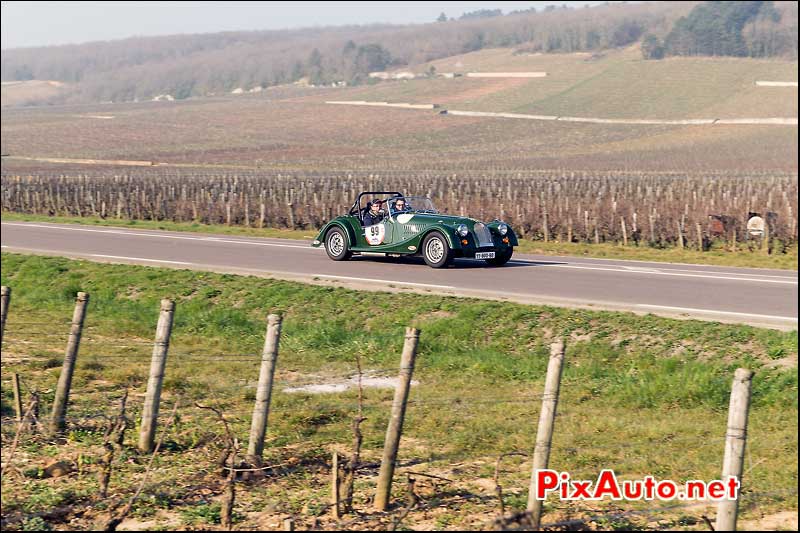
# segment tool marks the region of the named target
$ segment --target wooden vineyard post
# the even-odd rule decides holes
[[[722,475],[721,481],[727,485],[729,479],[733,477],[740,483],[743,471],[744,459],[747,435],[747,429],[753,372],[739,367],[735,372],[730,399]],[[738,496],[742,490],[740,485],[736,498],[723,500],[718,505],[716,524],[716,531],[735,531],[738,511]]]
[[[18,373],[13,373],[12,380],[13,392],[14,398],[15,414],[17,422],[21,422],[23,418],[23,412],[21,395],[20,380]]]
[[[628,240],[626,224],[624,217],[620,217],[621,223],[621,228],[623,239],[623,246],[627,246],[628,244]]]
[[[157,425],[161,394],[175,308],[175,302],[164,298],[161,302],[161,307],[154,344],[150,370],[143,410],[138,447],[143,453],[152,453]]]
[[[374,504],[374,508],[378,511],[386,511],[390,500],[392,481],[402,430],[406,406],[411,383],[420,331],[417,329],[408,327],[406,330],[405,341],[401,359],[400,372],[397,386],[395,392],[390,420],[385,439],[384,448]]]
[[[699,251],[704,251],[703,238],[703,233],[701,224],[697,221],[696,226],[697,239],[698,241],[697,246]]]
[[[9,308],[11,293],[11,288],[3,285],[0,291],[0,345],[2,341]]]
[[[265,438],[276,362],[278,354],[280,336],[282,324],[282,317],[271,313],[268,317],[268,323],[262,355],[262,359],[256,398],[253,413],[247,454],[248,460],[256,464],[260,464],[263,452]]]
[[[537,430],[527,508],[531,517],[532,529],[538,531],[540,525],[543,500],[537,498],[538,478],[538,471],[547,469],[548,465],[557,406],[565,351],[564,341],[560,339],[552,344],[548,366],[538,428]]]
[[[86,292],[79,292],[77,296],[65,355],[55,394],[50,425],[50,432],[54,435],[62,433],[66,426],[66,415],[72,379],[81,338],[89,296]]]

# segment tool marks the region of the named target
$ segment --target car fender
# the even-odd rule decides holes
[[[508,227],[508,231],[505,237],[509,239],[508,245],[514,247],[518,246],[518,239],[513,229],[510,225],[506,224]],[[493,235],[497,235],[500,239],[502,237],[497,229],[500,223],[500,222],[495,221],[488,224],[487,225],[490,229]]]
[[[350,224],[338,219],[334,219],[323,226],[322,228],[314,240],[312,244],[313,247],[321,247],[324,243],[325,236],[330,229],[334,227],[338,227],[344,231],[347,236],[349,247],[353,247],[357,241],[355,234]]]
[[[506,236],[509,240],[509,246],[516,247],[519,245],[517,236],[516,235],[512,228],[509,225],[509,229],[508,232]]]
[[[427,228],[418,235],[419,240],[418,243],[418,247],[420,247],[425,238],[432,232],[437,231],[443,234],[447,240],[450,249],[462,249],[461,243],[455,240],[453,233],[453,229],[443,225],[434,225]]]

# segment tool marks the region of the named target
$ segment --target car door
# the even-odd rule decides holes
[[[366,244],[371,247],[381,246],[392,243],[393,229],[393,222],[389,219],[385,219],[378,224],[367,226],[363,228],[363,233]]]

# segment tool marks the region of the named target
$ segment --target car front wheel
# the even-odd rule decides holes
[[[490,259],[486,259],[487,263],[492,266],[501,266],[507,263],[511,258],[513,254],[513,248],[509,247],[505,251],[497,252],[495,258]]]
[[[447,240],[440,232],[436,231],[430,234],[424,239],[422,247],[422,255],[427,265],[434,268],[440,268],[445,267],[452,262],[453,256],[453,251],[451,250]]]
[[[352,255],[352,253],[349,249],[347,236],[341,228],[335,227],[326,233],[325,245],[325,249],[328,256],[335,261],[341,261],[349,259]]]

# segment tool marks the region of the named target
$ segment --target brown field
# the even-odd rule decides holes
[[[59,81],[41,80],[30,80],[28,81],[16,81],[2,82],[1,98],[3,107],[10,106],[28,105],[30,103],[46,99],[62,92],[65,84]]]
[[[2,152],[11,156],[141,160],[169,163],[243,166],[262,169],[311,169],[323,171],[385,171],[390,170],[491,171],[518,172],[538,169],[668,171],[797,171],[797,127],[787,126],[677,126],[578,124],[440,115],[434,111],[324,105],[322,95],[305,99],[271,100],[259,96],[178,102],[157,102],[108,106],[39,108],[3,111]],[[31,163],[20,163],[4,158],[3,167],[24,171]]]
[[[734,125],[692,126],[563,123],[440,115],[435,111],[324,105],[325,100],[361,100],[442,104],[449,109],[565,115],[580,117],[680,119],[797,117],[797,89],[756,87],[757,79],[797,80],[798,61],[713,58],[677,58],[661,61],[643,61],[636,47],[593,56],[586,54],[515,54],[509,49],[491,49],[441,60],[419,67],[420,73],[432,65],[439,72],[546,70],[547,78],[515,79],[434,78],[383,82],[372,85],[340,88],[274,87],[255,95],[235,95],[179,101],[5,109],[2,118],[2,152],[14,156],[141,160],[183,164],[244,166],[258,169],[379,172],[432,170],[517,172],[541,169],[701,172],[714,171],[797,171],[797,126]],[[31,165],[4,161],[4,166],[23,170]]]

